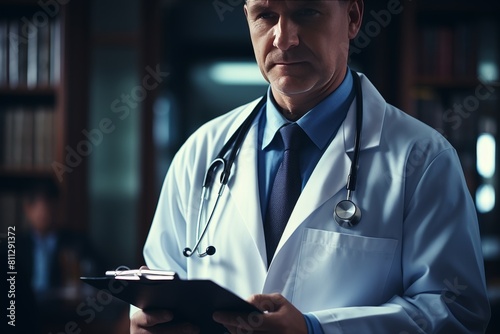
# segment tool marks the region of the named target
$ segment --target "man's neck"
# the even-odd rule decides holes
[[[322,89],[315,91],[292,95],[287,95],[275,89],[271,86],[272,96],[277,107],[284,117],[291,121],[296,121],[317,105],[337,89],[342,83],[346,75],[346,71],[342,71],[340,75],[331,79],[328,85],[325,85]]]

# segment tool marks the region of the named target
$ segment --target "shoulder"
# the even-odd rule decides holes
[[[387,105],[380,150],[390,163],[385,175],[386,179],[395,184],[404,183],[408,199],[412,198],[419,185],[422,186],[422,181],[426,180],[424,189],[427,189],[429,180],[435,180],[430,183],[438,184],[438,180],[452,180],[458,192],[465,193],[466,185],[460,160],[456,150],[440,132],[433,128],[392,106]],[[430,192],[439,190],[430,188]]]
[[[388,147],[397,148],[402,148],[408,151],[417,151],[432,155],[437,155],[444,151],[455,150],[449,142],[442,134],[440,129],[435,129],[395,107],[388,104],[386,110],[382,137]]]
[[[195,140],[199,137],[210,137],[229,136],[239,127],[257,105],[261,98],[260,98],[240,106],[204,124],[193,133],[187,141]]]
[[[364,104],[362,142],[366,148],[379,146],[380,150],[389,154],[393,158],[401,159],[415,151],[423,151],[428,155],[438,155],[440,152],[454,149],[451,145],[439,130],[434,129],[424,123],[385,101],[385,100],[371,82],[363,75],[361,76],[363,87],[363,98]]]
[[[362,76],[364,109],[363,118],[363,130],[361,134],[361,143],[367,153],[372,152],[366,156],[375,159],[382,164],[383,171],[381,171],[387,180],[392,180],[393,184],[405,183],[408,190],[414,189],[420,180],[427,173],[438,175],[444,173],[451,173],[461,179],[463,174],[460,162],[456,151],[444,136],[440,132],[385,101],[377,90],[365,76]],[[352,140],[347,142],[350,146]],[[352,135],[346,137],[351,139]]]
[[[173,161],[180,159],[184,160],[187,159],[191,161],[207,156],[210,161],[213,159],[213,152],[218,152],[230,137],[239,127],[245,120],[256,106],[260,100],[258,99],[236,108],[206,123],[196,130],[186,141],[182,146]]]

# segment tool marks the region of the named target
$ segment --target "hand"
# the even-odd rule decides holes
[[[133,314],[130,320],[130,334],[198,334],[199,330],[196,326],[186,323],[172,324],[173,316],[171,312],[163,310],[147,311],[140,310]],[[143,265],[140,269],[147,269],[149,268]]]
[[[303,314],[280,294],[271,294],[269,295],[254,295],[249,300],[250,303],[266,313],[262,314],[251,313],[249,314],[243,314],[223,312],[215,312],[213,316],[214,320],[222,324],[233,334],[261,333],[286,334],[307,334],[307,326]]]
[[[151,311],[138,310],[131,318],[130,325],[130,334],[156,334],[154,333],[162,334],[195,334],[199,333],[199,329],[193,325],[185,323],[177,324],[173,324],[169,323],[173,320],[173,315],[168,311],[159,310]]]

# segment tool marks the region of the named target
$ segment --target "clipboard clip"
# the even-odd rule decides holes
[[[149,280],[153,281],[168,280],[174,280],[178,279],[178,275],[174,271],[170,271],[151,269],[130,269],[127,267],[122,266],[114,270],[110,271],[106,271],[106,277],[113,277],[120,280]]]

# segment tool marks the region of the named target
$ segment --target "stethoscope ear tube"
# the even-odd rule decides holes
[[[219,165],[225,166],[225,161],[220,158],[216,158],[211,164],[206,172],[203,184],[203,189],[207,189],[208,188],[213,184],[215,173],[216,170]]]
[[[354,82],[356,93],[356,132],[354,146],[354,153],[347,181],[346,190],[347,188],[347,199],[340,202],[335,207],[333,216],[338,225],[345,228],[351,228],[359,224],[361,217],[361,211],[357,205],[352,200],[352,194],[356,188],[360,149],[363,115],[363,101],[361,84],[359,76],[355,71],[351,70]]]
[[[236,158],[237,153],[253,122],[266,102],[266,95],[258,103],[252,112],[231,137],[224,145],[219,153],[207,170],[204,178],[202,192],[197,221],[197,240],[192,250],[189,246],[183,249],[182,254],[189,259],[196,251],[199,257],[211,256],[215,254],[216,250],[215,246],[208,246],[204,252],[200,253],[198,249],[211,221],[219,201],[228,182],[232,166]],[[208,198],[210,189],[214,183],[215,173],[219,166],[222,166],[222,172],[220,178],[220,185],[217,198],[203,229],[200,235],[200,228],[202,213],[205,202]],[[229,156],[227,160],[223,157],[229,152]]]

